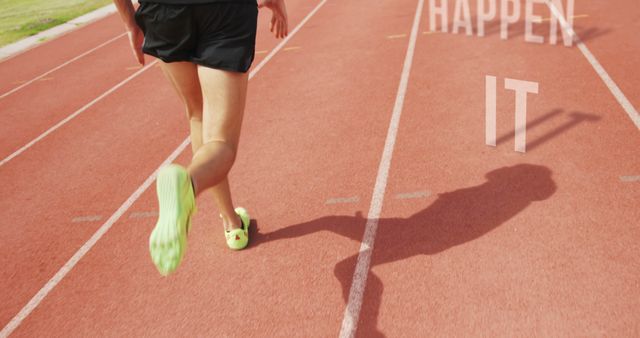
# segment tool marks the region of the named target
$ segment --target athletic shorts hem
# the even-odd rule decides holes
[[[142,50],[145,54],[149,55],[161,60],[166,63],[179,62],[189,62],[194,64],[203,66],[209,68],[232,72],[245,73],[250,69],[250,67],[246,68],[236,66],[221,64],[213,64],[205,62],[201,60],[196,60],[189,58],[170,57],[160,56],[157,54],[147,50]]]

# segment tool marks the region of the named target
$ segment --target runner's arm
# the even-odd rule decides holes
[[[284,0],[261,0],[258,5],[258,8],[268,7],[272,12],[272,18],[270,24],[270,31],[274,33],[277,38],[285,38],[288,34],[288,19]]]
[[[131,1],[132,0],[113,0],[123,22],[129,38],[130,45],[132,49],[134,56],[138,62],[143,66],[145,62],[142,50],[142,46],[144,39],[144,34],[138,26],[134,16],[135,10]]]

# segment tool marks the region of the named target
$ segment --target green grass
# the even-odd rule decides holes
[[[93,10],[104,6],[112,2],[111,0],[0,0],[0,46],[3,46],[52,27],[66,22]]]

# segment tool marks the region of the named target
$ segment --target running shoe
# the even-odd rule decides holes
[[[151,257],[160,274],[166,276],[173,272],[180,264],[187,247],[187,236],[191,223],[191,217],[196,213],[195,197],[190,177],[185,168],[178,165],[173,164],[160,169],[157,178],[157,193],[159,204],[159,219],[149,238],[149,245]]]
[[[240,217],[242,224],[242,228],[236,229],[229,231],[225,230],[225,234],[226,240],[228,247],[234,250],[239,250],[243,249],[248,245],[249,239],[249,235],[250,217],[247,211],[243,207],[239,207],[235,209],[236,214]]]

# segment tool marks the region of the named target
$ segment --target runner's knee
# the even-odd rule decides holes
[[[236,156],[236,149],[234,145],[225,140],[219,139],[206,140],[206,144],[215,144],[219,147],[220,155],[224,160],[229,162],[230,167],[235,162]]]

